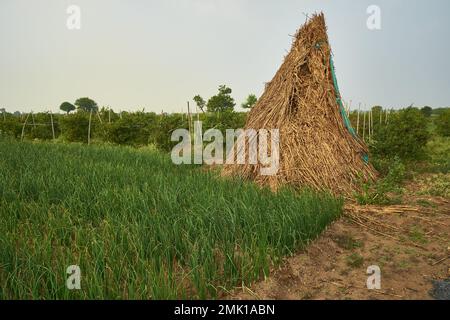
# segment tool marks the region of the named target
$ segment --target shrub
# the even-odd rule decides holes
[[[403,160],[415,160],[423,158],[425,154],[425,148],[430,136],[427,129],[427,120],[421,111],[415,108],[409,107],[391,115],[388,125],[381,126],[375,131],[374,140],[370,150],[375,157],[384,158],[392,158],[396,156]]]
[[[0,133],[6,135],[11,136],[15,138],[20,138],[22,130],[22,124],[20,123],[20,119],[17,117],[11,117],[13,116],[9,117],[4,120],[0,120]]]
[[[53,139],[52,125],[51,118],[50,114],[46,113],[39,113],[34,115],[34,120],[35,126],[29,125],[27,130],[27,134],[26,136],[32,139],[36,139],[49,140]],[[53,125],[55,132],[55,139],[59,135],[60,131],[59,124],[57,120],[55,115],[53,115]]]
[[[172,132],[177,129],[188,129],[189,125],[186,118],[180,114],[173,114],[169,115],[164,115],[159,118],[159,121],[155,128],[153,128],[148,142],[155,144],[155,146],[161,150],[165,151],[169,151],[179,142],[172,142],[171,139]]]
[[[88,143],[88,136],[89,118],[90,114],[87,112],[81,111],[76,112],[76,113],[62,117],[61,116],[60,122],[63,138],[69,142],[81,142]],[[91,139],[94,135],[94,132],[97,128],[96,120],[94,114],[92,115],[91,132]]]
[[[450,135],[450,109],[444,109],[439,115],[435,121],[436,127],[436,132],[440,135],[445,137],[449,137]]]
[[[383,177],[374,182],[363,185],[363,191],[355,196],[359,204],[366,205],[382,205],[395,204],[401,202],[400,196],[403,190],[400,185],[406,177],[406,168],[399,158],[395,157],[393,160],[381,159],[374,159],[373,164]]]
[[[230,111],[215,113],[209,113],[204,115],[203,122],[203,131],[213,128],[220,130],[225,137],[226,129],[240,129],[244,128],[246,120],[247,113],[241,113]]]
[[[98,134],[103,135],[103,140],[117,144],[136,146],[140,146],[147,145],[150,139],[152,132],[155,132],[157,121],[156,113],[147,113],[147,114],[139,112],[140,113],[123,113],[122,117],[111,123],[105,122]]]

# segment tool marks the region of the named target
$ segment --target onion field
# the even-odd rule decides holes
[[[19,142],[0,138],[0,299],[211,299],[223,297],[231,290],[267,276],[271,268],[279,263],[283,257],[303,248],[341,214],[343,202],[327,194],[281,190],[276,194],[243,181],[222,179],[216,172],[193,166],[175,166],[167,155],[155,150],[103,145]],[[81,289],[69,290],[66,285],[68,275],[65,270],[72,265],[79,266],[81,273]]]

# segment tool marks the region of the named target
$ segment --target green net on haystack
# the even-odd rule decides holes
[[[270,187],[275,190],[284,185],[299,187],[307,187],[319,190],[330,190],[336,194],[350,195],[361,187],[361,183],[376,178],[376,171],[368,162],[368,148],[355,132],[343,107],[336,78],[323,14],[316,14],[297,31],[290,51],[272,80],[267,85],[264,93],[249,114],[245,129],[280,129],[280,166],[276,175],[264,176],[260,174],[261,164],[228,165],[224,167],[223,175],[236,175]],[[240,154],[242,145],[235,144],[234,154]],[[249,141],[244,148],[248,150]]]

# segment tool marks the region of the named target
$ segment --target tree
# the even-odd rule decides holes
[[[382,112],[383,110],[384,109],[380,106],[373,106],[372,108],[372,112],[373,114],[376,113],[378,114]]]
[[[98,109],[97,103],[93,100],[89,98],[85,97],[84,98],[80,98],[75,102],[75,106],[77,106],[79,110],[87,111],[88,112],[93,111],[97,111]]]
[[[257,99],[256,95],[252,94],[250,94],[247,98],[245,102],[240,106],[245,109],[251,109],[256,103],[258,99]]]
[[[60,106],[60,110],[61,110],[65,112],[68,114],[72,111],[73,111],[77,108],[74,105],[68,102],[63,102]]]
[[[196,95],[193,99],[196,103],[197,105],[203,113],[205,112],[204,109],[205,105],[206,107],[206,103],[205,101],[200,95]]]
[[[432,108],[428,106],[424,106],[421,110],[421,111],[424,115],[426,117],[430,117],[432,114],[433,110]]]
[[[232,89],[224,85],[220,85],[222,86],[219,86],[219,93],[208,100],[207,106],[207,110],[210,112],[217,112],[232,111],[234,110],[235,102],[233,98],[231,97]]]

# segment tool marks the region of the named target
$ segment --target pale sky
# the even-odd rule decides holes
[[[215,94],[219,85],[225,84],[233,88],[233,95],[239,106],[249,93],[262,94],[264,83],[271,80],[291,46],[292,36],[305,20],[304,14],[323,10],[326,18],[341,92],[344,100],[396,108],[411,105],[450,106],[450,1],[446,0],[282,0],[69,0],[0,0],[0,107],[12,111],[57,111],[63,101],[74,102],[77,98],[87,96],[97,101],[100,106],[109,106],[116,110],[135,110],[180,112],[194,95],[199,94],[206,99]],[[366,25],[368,5],[379,5],[381,12],[381,30],[369,30]],[[69,30],[66,25],[69,15],[66,11],[69,5],[78,5],[81,10],[81,30]]]

